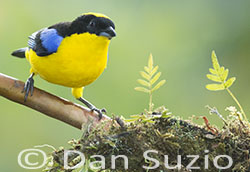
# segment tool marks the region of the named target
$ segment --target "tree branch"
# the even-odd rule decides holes
[[[10,100],[23,105],[31,108],[44,114],[48,116],[64,122],[81,130],[83,124],[87,124],[93,121],[93,126],[97,125],[100,121],[98,119],[98,115],[93,112],[88,111],[87,109],[77,104],[75,104],[64,99],[56,96],[37,88],[34,88],[33,96],[29,96],[26,102],[24,102],[24,95],[22,91],[24,87],[24,83],[16,79],[0,73],[0,95]],[[101,121],[106,120],[112,120],[108,117],[104,115]]]

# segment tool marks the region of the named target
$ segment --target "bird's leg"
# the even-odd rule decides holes
[[[24,101],[25,103],[30,92],[30,96],[34,95],[33,94],[34,86],[34,81],[33,76],[35,75],[33,72],[27,80],[24,86],[24,88],[22,92],[23,93],[25,94],[24,99]]]
[[[106,110],[105,109],[101,109],[101,110],[96,108],[96,107],[85,99],[81,97],[79,98],[78,99],[78,100],[85,104],[91,111],[96,111],[98,113],[99,119],[100,121],[102,119],[103,113],[106,113]]]

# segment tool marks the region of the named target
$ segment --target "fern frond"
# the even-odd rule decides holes
[[[211,74],[208,74],[206,75],[209,80],[220,83],[221,84],[210,84],[206,85],[206,88],[209,90],[214,91],[223,90],[228,88],[232,86],[232,85],[236,79],[235,77],[231,78],[227,80],[228,75],[229,71],[229,70],[224,68],[223,66],[221,67],[218,61],[217,57],[214,50],[213,52],[212,50],[212,55],[211,55],[213,67],[214,68],[210,68],[209,70]]]
[[[160,67],[156,66],[154,68],[153,61],[153,57],[151,53],[149,56],[148,63],[148,65],[146,66],[144,66],[144,71],[141,71],[140,74],[141,75],[143,79],[138,79],[137,82],[141,85],[140,87],[136,87],[135,90],[138,91],[148,93],[150,98],[149,103],[149,112],[152,112],[153,107],[152,98],[152,93],[157,90],[163,85],[164,85],[166,81],[165,80],[161,80],[161,81],[157,83],[161,75],[161,72],[157,72],[159,68]],[[142,86],[144,87],[141,87]]]
[[[236,103],[240,109],[240,110],[244,117],[247,122],[247,123],[250,128],[250,123],[249,123],[246,115],[238,100],[237,99],[230,90],[229,87],[231,87],[235,81],[237,79],[234,77],[230,77],[232,78],[227,79],[228,77],[229,69],[225,69],[223,66],[221,67],[216,56],[215,51],[212,51],[212,55],[211,56],[212,60],[213,68],[210,68],[209,70],[211,74],[208,74],[206,75],[209,80],[216,82],[218,82],[218,84],[207,84],[206,87],[209,90],[213,91],[226,90],[230,95]]]

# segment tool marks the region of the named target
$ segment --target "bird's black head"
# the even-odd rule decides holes
[[[98,36],[103,36],[108,38],[109,39],[110,39],[116,36],[115,27],[114,23],[107,17],[101,14],[93,13],[88,13],[84,14],[73,21],[70,27],[70,32],[81,34],[80,33],[88,32],[92,34],[96,34]]]

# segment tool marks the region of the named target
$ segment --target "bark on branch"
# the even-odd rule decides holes
[[[22,92],[25,83],[16,79],[0,73],[0,95],[10,100],[23,105],[31,108],[44,114],[48,116],[64,122],[81,130],[83,124],[87,124],[93,121],[93,127],[100,122],[98,119],[98,115],[77,104],[75,104],[64,99],[56,96],[37,88],[34,88],[33,96],[29,96],[27,101],[24,103],[24,95]],[[105,120],[109,120],[111,121],[109,117],[103,115],[102,121]]]

